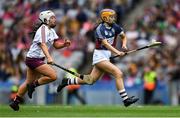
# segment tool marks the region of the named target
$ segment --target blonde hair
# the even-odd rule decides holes
[[[95,26],[94,24],[95,28],[94,26],[95,30],[98,26],[100,24],[104,22],[101,18],[98,18],[96,21]]]

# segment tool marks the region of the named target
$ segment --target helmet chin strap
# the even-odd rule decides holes
[[[49,24],[49,20],[47,20],[46,23]]]
[[[40,21],[44,24],[48,24],[48,22],[46,19],[47,22],[43,21],[39,18]]]

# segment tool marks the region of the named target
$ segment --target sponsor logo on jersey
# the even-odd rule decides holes
[[[108,35],[108,33],[105,29],[105,35]]]

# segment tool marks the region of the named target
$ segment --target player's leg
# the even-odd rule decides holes
[[[125,106],[129,106],[130,105],[133,103],[134,103],[139,99],[137,98],[133,98],[131,97],[129,98],[124,87],[123,76],[123,75],[120,69],[110,62],[108,61],[102,61],[98,63],[94,66],[96,66],[101,69],[105,72],[107,72],[111,74],[115,77],[116,87],[119,93],[123,100]]]
[[[83,81],[86,85],[87,84],[91,85],[94,84],[104,73],[105,72],[96,66],[94,66],[93,69],[89,75],[84,75]]]
[[[84,75],[85,77],[84,76],[83,80],[77,77],[73,78],[65,78],[63,79],[61,84],[58,86],[57,91],[58,92],[60,92],[64,87],[68,85],[81,84],[81,85],[84,84],[92,84],[98,80],[102,75],[104,72],[100,69],[95,66],[94,66],[90,74],[88,75]]]
[[[31,68],[27,68],[27,78],[24,83],[20,86],[17,94],[19,97],[23,97],[24,95],[27,91],[27,85],[32,83],[33,82],[37,80],[35,79],[38,79],[41,75],[37,72],[34,70],[29,69]]]
[[[27,90],[27,84],[30,84],[31,83],[40,76],[39,73],[38,73],[35,71],[27,67],[27,73],[26,80],[22,83],[24,84],[21,84],[19,88],[16,96],[13,101],[10,105],[10,106],[13,110],[18,111],[19,109],[19,103],[23,102],[23,97],[25,94]]]
[[[39,85],[41,85],[49,83],[56,80],[57,79],[57,75],[55,70],[50,66],[47,64],[43,64],[45,65],[42,65],[36,68],[35,70],[41,74],[41,75],[45,75],[39,79],[38,80]]]
[[[34,92],[35,88],[41,85],[43,85],[51,82],[56,80],[57,79],[57,75],[55,70],[50,66],[48,64],[44,64],[40,66],[35,69],[35,71],[41,74],[42,75],[43,75],[42,77],[37,80],[36,80],[30,84],[27,85],[28,89],[28,95],[31,99],[32,97],[32,93]]]
[[[95,65],[99,68],[100,68],[104,71],[111,74],[115,77],[116,85],[117,90],[120,91],[118,90],[123,90],[124,89],[123,76],[123,75],[119,68],[118,68],[113,64],[108,61],[101,61],[103,62],[99,62],[99,63]]]

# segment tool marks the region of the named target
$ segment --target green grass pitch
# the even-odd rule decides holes
[[[16,112],[15,112],[11,109],[10,109],[8,105],[0,105],[0,117],[180,117],[180,106],[172,107],[174,106],[132,106],[127,108],[122,106],[98,106],[100,105],[94,106],[72,106],[52,105],[35,106],[29,105],[21,105],[20,111]]]

